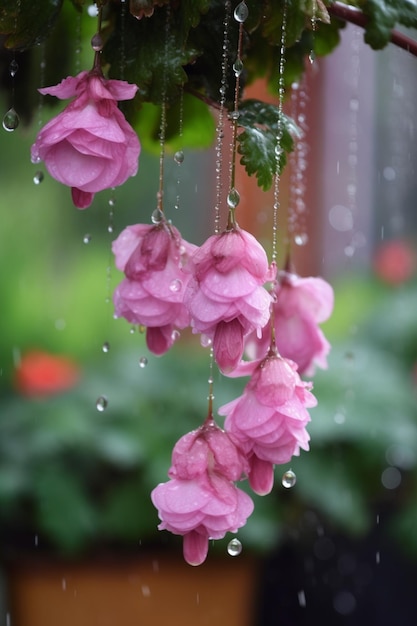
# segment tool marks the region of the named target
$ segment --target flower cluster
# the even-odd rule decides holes
[[[218,427],[210,417],[199,429],[183,436],[174,447],[172,458],[172,465],[168,473],[170,478],[168,482],[159,484],[152,492],[151,497],[153,503],[158,510],[161,521],[159,529],[166,529],[175,534],[183,536],[183,551],[185,560],[192,565],[200,565],[207,556],[209,539],[219,539],[224,537],[227,532],[235,532],[246,523],[254,508],[253,502],[247,494],[236,487],[235,482],[241,479],[247,470],[246,459],[225,432]]]
[[[148,349],[158,355],[165,353],[173,344],[179,330],[189,325],[190,317],[188,310],[183,302],[185,290],[191,276],[185,270],[189,257],[197,247],[182,239],[180,234],[176,228],[163,220],[155,226],[140,224],[126,227],[112,245],[116,267],[125,273],[125,278],[117,287],[114,294],[115,316],[127,319],[130,323],[145,326]]]

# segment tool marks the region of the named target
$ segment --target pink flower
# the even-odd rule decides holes
[[[177,229],[163,220],[160,224],[154,226],[142,224],[128,226],[113,243],[112,248],[115,255],[115,263],[117,268],[125,273],[126,278],[118,285],[114,293],[115,316],[124,318],[131,323],[146,326],[147,330],[146,337],[149,350],[158,355],[165,353],[174,343],[178,329],[182,329],[189,325],[189,313],[183,302],[183,297],[190,275],[183,268],[196,246],[183,240]]]
[[[276,345],[281,356],[290,359],[296,363],[300,374],[313,375],[316,366],[327,368],[327,356],[331,347],[318,325],[328,319],[332,312],[334,300],[333,289],[326,281],[319,277],[302,278],[296,275],[281,271],[274,293],[273,316],[274,321]],[[250,356],[261,357],[267,354],[270,342],[270,323],[263,329],[261,340],[252,335],[248,340],[246,348]]]
[[[213,342],[214,355],[220,369],[225,373],[234,369],[242,358],[244,337],[254,330],[258,332],[268,323],[271,297],[262,285],[269,279],[268,261],[265,251],[251,234],[236,227],[209,238],[194,254],[191,260],[193,276],[186,291],[184,301],[189,308],[193,331],[203,333],[202,343]]]
[[[41,129],[31,150],[32,162],[43,161],[51,176],[60,182],[71,187],[73,203],[79,208],[84,209],[90,205],[96,192],[120,185],[137,172],[140,144],[137,135],[118,108],[117,101],[132,99],[137,91],[137,86],[118,80],[106,80],[97,70],[83,71],[75,77],[67,77],[58,85],[41,89],[39,93],[52,95],[61,99],[74,98],[66,108]]]
[[[226,416],[225,430],[248,457],[250,467],[249,474],[249,481],[254,491],[262,495],[269,493],[273,484],[273,465],[287,463],[293,455],[299,455],[300,449],[309,450],[309,436],[306,430],[306,424],[311,420],[307,408],[316,406],[316,399],[310,391],[311,383],[302,382],[298,374],[296,364],[275,354],[270,354],[262,360],[241,364],[233,375],[243,375],[253,372],[250,380],[244,390],[243,395],[220,408],[218,414]]]
[[[200,565],[207,556],[209,539],[219,539],[224,537],[227,532],[236,532],[246,521],[253,510],[253,502],[247,494],[237,488],[232,481],[239,480],[246,469],[246,461],[226,433],[216,426],[213,420],[208,420],[201,428],[186,435],[179,440],[174,448],[171,467],[169,471],[170,481],[158,485],[151,493],[152,502],[157,509],[161,522],[158,527],[161,530],[165,529],[177,535],[183,535],[183,550],[185,560],[192,565]]]

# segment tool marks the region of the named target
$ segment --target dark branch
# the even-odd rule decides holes
[[[336,1],[334,3],[327,7],[330,15],[364,28],[366,27],[368,20],[367,16],[360,10],[354,7]],[[397,46],[405,50],[415,56],[417,56],[417,41],[394,29],[391,34],[391,42]]]

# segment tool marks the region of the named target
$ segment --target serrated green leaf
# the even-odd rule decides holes
[[[19,3],[14,0],[4,0],[0,9],[0,33],[6,35],[5,47],[11,49],[24,50],[41,43],[49,36],[61,9],[63,0],[38,0],[36,3],[31,0],[20,0]]]
[[[391,37],[391,33],[397,24],[413,28],[417,28],[417,11],[415,2],[412,0],[368,0],[363,6],[363,12],[368,18],[365,34],[365,40],[373,49],[380,49],[386,46],[389,42]]]
[[[286,162],[286,152],[290,152],[293,148],[293,135],[299,135],[299,129],[291,119],[284,114],[280,114],[278,107],[258,100],[247,100],[241,103],[239,110],[239,127],[245,129],[238,136],[238,151],[241,156],[241,162],[249,175],[256,175],[259,186],[266,190],[270,188],[277,170],[277,164],[281,172]],[[281,151],[278,159],[276,153],[278,132],[281,136],[280,146]]]

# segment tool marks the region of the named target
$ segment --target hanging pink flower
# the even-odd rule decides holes
[[[219,428],[212,420],[208,420],[201,428],[186,435],[179,440],[174,448],[171,467],[169,471],[170,481],[158,485],[151,493],[152,502],[157,509],[161,522],[158,527],[183,536],[183,551],[185,560],[192,565],[200,565],[207,556],[209,539],[222,539],[227,532],[235,532],[245,524],[254,507],[252,500],[246,493],[238,489],[232,481],[239,480],[248,468],[245,459],[226,433]]]
[[[273,293],[273,315],[276,345],[281,356],[290,359],[296,363],[300,374],[313,375],[316,367],[327,369],[327,356],[331,347],[318,325],[329,318],[333,310],[334,296],[332,287],[323,279],[319,277],[302,278],[297,275],[285,272],[281,272]],[[263,329],[261,339],[253,335],[247,341],[247,351],[250,356],[258,358],[267,354],[270,342],[271,330],[269,324]]]
[[[216,361],[222,372],[230,372],[236,367],[242,356],[244,344],[244,337],[254,330],[259,333],[268,322],[271,297],[263,286],[266,281],[270,280],[267,257],[263,248],[251,234],[235,226],[219,235],[213,235],[196,251],[191,260],[191,268],[193,276],[187,288],[184,301],[190,310],[192,331],[202,333],[202,344],[212,342]]]
[[[123,317],[132,324],[147,326],[146,337],[149,350],[158,355],[165,353],[174,343],[178,329],[182,329],[189,325],[189,313],[183,302],[184,292],[191,275],[184,271],[184,266],[196,247],[182,239],[178,230],[164,220],[156,225],[139,224],[128,226],[113,243],[112,248],[115,258],[116,267],[125,273],[125,279],[117,286],[113,296],[116,317]]]
[[[225,430],[248,457],[250,467],[248,477],[251,485],[255,492],[264,495],[272,489],[273,481],[273,465],[286,463],[295,455],[299,455],[300,449],[309,450],[309,436],[305,428],[310,419],[307,409],[316,405],[316,399],[310,391],[311,383],[302,382],[298,374],[296,364],[271,352],[267,357],[261,360],[241,364],[232,375],[252,375],[241,396],[219,409],[219,414],[226,416]]]
[[[120,185],[137,172],[140,147],[138,137],[117,106],[117,101],[133,99],[137,90],[137,86],[120,80],[106,80],[99,70],[95,69],[90,72],[84,71],[73,77],[68,77],[56,86],[39,89],[40,93],[52,95],[61,99],[74,98],[66,108],[41,129],[31,150],[32,162],[44,161],[46,167],[51,176],[60,182],[71,187],[73,203],[80,209],[87,208],[91,203],[96,192]]]

